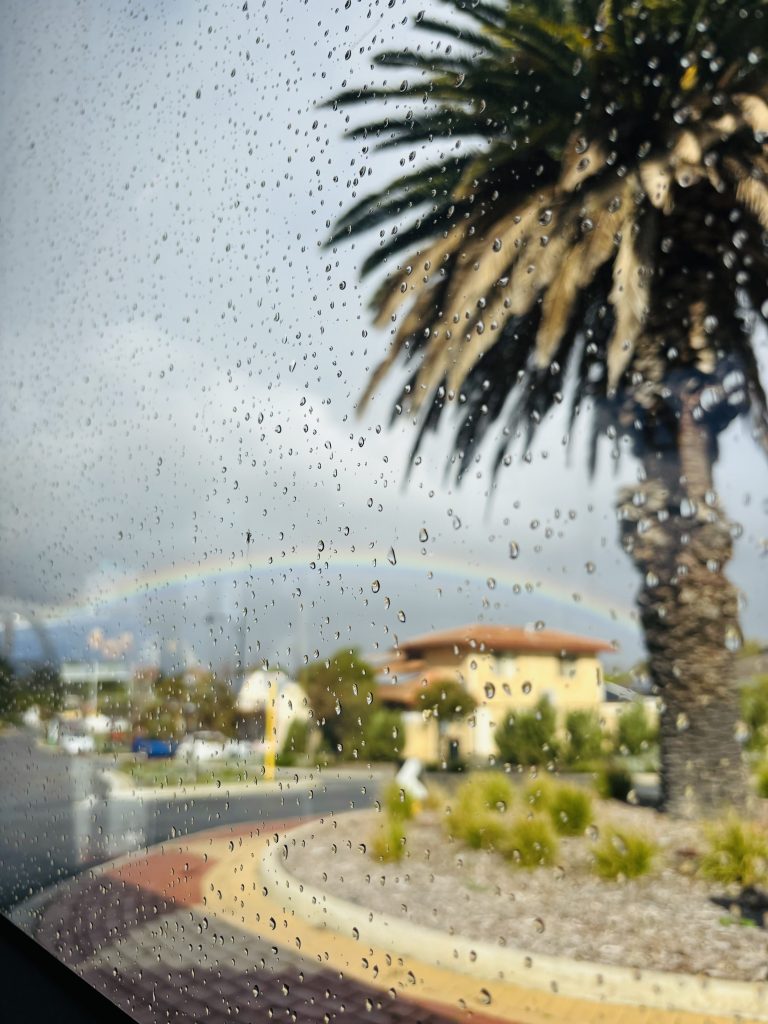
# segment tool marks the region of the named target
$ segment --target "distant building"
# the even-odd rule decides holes
[[[477,624],[431,633],[400,643],[380,669],[380,697],[384,703],[403,710],[406,729],[405,756],[415,756],[433,762],[446,755],[440,748],[441,737],[459,745],[460,756],[485,760],[496,752],[494,732],[510,712],[533,707],[543,696],[548,698],[562,722],[570,710],[589,709],[601,714],[605,706],[605,687],[599,655],[614,651],[611,643],[552,630]],[[454,680],[464,686],[477,703],[476,713],[467,720],[453,723],[440,735],[435,719],[424,715],[419,706],[419,692],[432,682]]]
[[[134,676],[133,670],[122,662],[105,661],[69,662],[61,664],[60,677],[64,694],[65,707],[74,697],[85,706],[96,712],[99,694],[120,690],[132,695]]]

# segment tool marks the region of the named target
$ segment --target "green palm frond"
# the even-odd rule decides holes
[[[454,461],[465,471],[493,422],[502,424],[497,465],[517,439],[524,445],[572,380],[571,422],[590,404],[594,409],[594,438],[608,424],[644,436],[672,381],[687,373],[718,394],[724,375],[743,374],[747,398],[706,416],[715,437],[736,412],[751,410],[757,434],[768,439],[768,409],[758,370],[754,334],[743,327],[768,315],[768,51],[768,0],[539,0],[535,3],[441,0],[447,18],[416,16],[421,46],[383,52],[375,63],[388,82],[343,92],[329,101],[336,107],[377,107],[375,117],[350,131],[376,149],[438,147],[438,154],[379,192],[359,200],[337,221],[329,245],[391,223],[393,228],[361,264],[362,274],[386,271],[371,301],[378,324],[391,328],[390,350],[371,379],[367,394],[402,360],[408,373],[396,408],[419,418],[416,447],[450,408],[458,414]]]

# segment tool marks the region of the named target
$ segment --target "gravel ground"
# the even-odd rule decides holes
[[[375,862],[363,847],[373,830],[377,812],[345,815],[313,824],[293,833],[286,867],[309,884],[366,907],[453,934],[545,954],[563,955],[610,964],[704,974],[743,980],[768,980],[768,932],[763,928],[721,923],[727,911],[709,901],[711,896],[736,895],[683,873],[678,866],[686,860],[678,851],[701,849],[701,837],[695,825],[670,821],[650,809],[605,804],[598,818],[598,828],[610,823],[644,830],[661,847],[653,874],[630,882],[605,882],[590,875],[589,840],[562,840],[558,867],[517,870],[494,853],[467,849],[447,839],[436,813],[422,814],[408,829],[406,857],[397,866]]]

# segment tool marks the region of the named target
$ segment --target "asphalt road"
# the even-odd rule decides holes
[[[259,791],[258,785],[248,794],[140,801],[133,797],[110,795],[101,773],[114,762],[107,756],[72,757],[36,747],[33,735],[19,732],[0,735],[0,909],[5,909],[54,883],[113,857],[185,834],[229,824],[275,820],[369,806],[374,798],[375,782],[359,772],[345,779],[329,775],[319,784],[309,789],[283,793]]]

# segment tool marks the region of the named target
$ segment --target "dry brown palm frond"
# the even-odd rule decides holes
[[[754,132],[763,135],[768,135],[768,105],[762,97],[753,93],[747,94],[735,94],[734,100],[739,108],[745,121]]]
[[[383,378],[394,363],[408,340],[422,327],[428,327],[439,311],[435,310],[430,318],[430,307],[436,303],[437,297],[433,287],[426,287],[418,295],[410,308],[405,315],[395,334],[385,357],[376,367],[372,373],[357,408],[364,406],[374,393]]]
[[[498,286],[508,297],[508,303],[502,305],[501,310],[506,313],[505,320],[514,315],[521,315],[529,311],[540,294],[552,281],[569,246],[568,239],[573,233],[557,226],[554,219],[550,227],[556,229],[546,245],[542,247],[540,234],[531,236],[521,250],[509,281]],[[425,352],[411,399],[411,408],[417,410],[426,398],[444,377],[451,373],[463,350],[471,343],[472,333],[483,311],[476,304],[472,310],[467,309],[462,313],[452,312],[451,319],[442,318],[439,328],[431,340]],[[494,303],[494,309],[500,308]]]
[[[728,138],[736,132],[743,122],[742,118],[737,116],[733,113],[729,112],[714,120],[710,120],[708,124],[722,141]]]
[[[490,304],[482,312],[482,316],[477,318],[472,327],[472,332],[458,349],[456,356],[447,374],[447,387],[449,395],[459,391],[467,375],[485,353],[500,340],[503,328],[508,320],[509,297],[507,288],[500,288]]]
[[[671,194],[671,187],[674,179],[667,158],[654,158],[643,161],[640,165],[639,170],[640,181],[645,192],[652,205],[666,214],[671,213],[673,206]]]
[[[457,249],[466,235],[467,228],[466,223],[452,226],[446,234],[422,251],[411,253],[410,264],[413,268],[411,274],[405,269],[400,269],[382,289],[377,303],[378,307],[374,321],[375,326],[381,327],[387,323],[400,305],[413,297],[413,293],[421,290],[433,282],[445,260]]]
[[[706,303],[702,300],[698,300],[689,305],[688,318],[688,344],[693,352],[697,353],[696,358],[696,366],[701,372],[709,374],[714,373],[716,366],[716,354],[706,329],[705,323],[707,312]]]
[[[706,169],[703,163],[703,152],[700,140],[693,131],[687,130],[680,133],[670,154],[669,161],[669,166],[678,185],[688,187],[703,179],[706,175]]]
[[[739,181],[736,191],[737,198],[757,219],[763,228],[768,230],[768,188],[764,182],[754,177],[747,176]]]
[[[606,352],[607,384],[609,394],[614,391],[631,358],[645,321],[650,297],[650,274],[652,242],[655,232],[652,218],[646,217],[638,223],[631,214],[625,221],[617,255],[613,267],[613,280],[609,300],[614,309],[615,324]]]
[[[536,338],[535,361],[538,368],[543,370],[550,364],[564,336],[580,293],[592,280],[596,272],[616,251],[616,238],[629,214],[630,190],[626,184],[618,195],[613,187],[602,191],[591,205],[593,226],[564,256],[556,278],[548,288],[543,300],[542,315]]]
[[[723,162],[724,168],[736,185],[736,196],[738,201],[756,218],[763,228],[768,229],[768,178],[762,161],[754,161],[751,166],[747,166],[732,157],[728,157]]]
[[[445,307],[445,321],[448,325],[458,322],[467,312],[474,313],[480,300],[484,299],[492,287],[505,275],[520,256],[537,226],[538,219],[551,197],[549,193],[536,196],[487,229],[481,239],[475,241],[462,252],[463,266],[453,268],[453,278],[449,289]]]
[[[563,257],[573,243],[574,229],[573,220],[563,218],[562,221],[552,221],[546,234],[532,240],[515,265],[508,286],[510,301],[510,315],[522,315],[529,312],[541,293],[553,280],[559,268]]]
[[[603,145],[598,140],[587,143],[580,131],[571,135],[565,148],[562,160],[562,169],[558,186],[559,190],[566,192],[573,192],[585,181],[605,167],[607,154]]]

